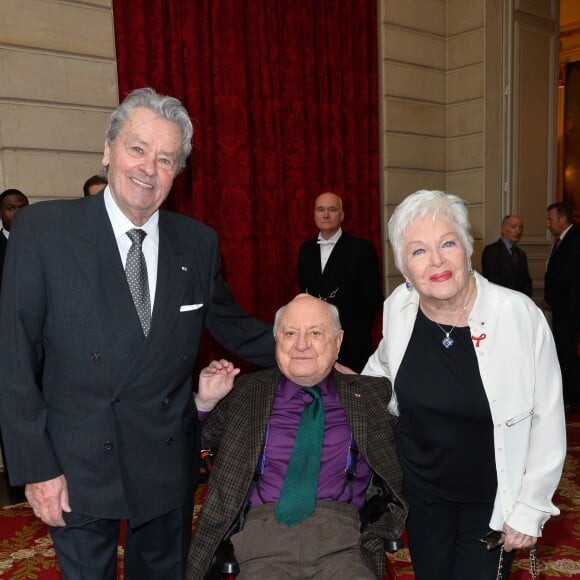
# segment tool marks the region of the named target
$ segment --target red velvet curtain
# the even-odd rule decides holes
[[[120,98],[136,87],[148,86],[181,99],[195,123],[194,147],[188,168],[177,180],[167,206],[214,226],[220,237],[225,275],[239,303],[253,314],[271,323],[275,310],[297,293],[296,262],[300,242],[317,234],[313,220],[313,199],[326,190],[341,194],[345,207],[345,231],[374,241],[380,256],[381,242],[380,227],[378,131],[377,30],[376,0],[113,0]]]

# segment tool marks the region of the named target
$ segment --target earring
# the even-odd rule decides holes
[[[471,263],[469,263],[469,274],[472,276],[474,276],[474,269]]]
[[[412,283],[411,285],[410,281],[406,280],[405,283],[406,289],[410,292],[412,289]]]

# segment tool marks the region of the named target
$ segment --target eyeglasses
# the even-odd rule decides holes
[[[491,530],[484,538],[480,539],[480,542],[485,543],[488,550],[493,550],[503,545],[504,543],[504,533],[501,531]]]

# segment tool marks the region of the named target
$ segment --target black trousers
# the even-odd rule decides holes
[[[193,501],[185,505],[134,528],[128,524],[125,535],[124,580],[180,580],[185,578],[187,558],[191,537]],[[50,532],[62,573],[62,578],[66,580],[117,580],[117,546],[119,538],[121,520],[98,519],[72,512],[63,514],[66,523],[66,527],[51,527]]]
[[[555,344],[562,375],[564,403],[572,405],[580,405],[580,359],[577,353],[577,349],[579,333],[579,322],[574,317],[552,313],[552,327]]]
[[[409,515],[407,523],[407,532],[410,554],[416,580],[496,580],[500,553],[499,548],[488,552],[485,544],[480,541],[489,531],[489,521],[493,507],[492,503],[457,503],[423,499],[404,493],[409,506]],[[514,554],[505,552],[504,557],[504,578],[508,577]]]

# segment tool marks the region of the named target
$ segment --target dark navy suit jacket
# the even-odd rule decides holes
[[[482,256],[482,265],[483,275],[490,281],[502,286],[522,292],[531,298],[532,292],[532,282],[528,267],[527,257],[524,251],[516,246],[512,246],[512,251],[515,255],[515,261],[501,238],[499,240],[485,247]]]
[[[193,395],[192,373],[204,325],[227,348],[244,359],[261,366],[274,364],[274,343],[270,326],[250,317],[236,304],[221,276],[218,240],[214,230],[188,217],[160,209],[158,275],[150,333],[144,338],[126,279],[124,269],[102,194],[77,200],[44,202],[25,208],[15,217],[8,249],[0,314],[0,367],[3,373],[0,394],[0,420],[13,484],[43,481],[65,474],[73,511],[99,518],[130,518],[134,526],[181,506],[192,497],[199,469],[199,431]]]

